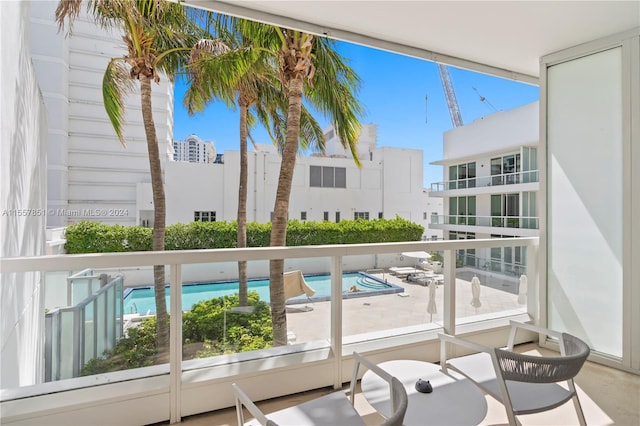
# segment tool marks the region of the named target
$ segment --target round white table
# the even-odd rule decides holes
[[[484,395],[478,387],[458,373],[448,369],[446,374],[441,370],[439,365],[426,362],[411,360],[395,360],[378,364],[383,369],[400,380],[404,385],[408,395],[408,405],[403,425],[477,425],[487,416],[487,403]],[[391,412],[389,383],[370,371],[366,371],[361,381],[361,387],[363,394],[369,403],[387,417]],[[433,393],[420,393],[415,388],[415,384],[418,379],[429,380],[433,388]]]

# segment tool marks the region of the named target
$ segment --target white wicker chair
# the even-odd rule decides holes
[[[440,333],[441,345],[441,364],[444,370],[449,367],[461,373],[474,382],[486,392],[504,404],[510,425],[517,425],[516,416],[535,413],[553,409],[572,399],[581,425],[587,425],[585,420],[573,379],[580,371],[590,352],[588,345],[578,338],[566,333],[561,333],[527,324],[511,321],[511,331],[507,347],[503,349],[484,346],[467,340]],[[513,352],[513,346],[517,329],[524,329],[556,338],[559,342],[560,356],[534,356]],[[452,358],[447,358],[447,342],[459,345],[478,352],[470,355]],[[568,389],[558,383],[566,381]]]
[[[298,426],[309,425],[365,425],[364,421],[354,407],[354,397],[359,368],[361,364],[380,376],[389,383],[393,414],[382,423],[383,426],[401,426],[407,409],[408,401],[406,390],[401,382],[373,363],[360,355],[354,352],[355,364],[348,397],[344,391],[337,391],[301,404],[265,415],[237,384],[233,383],[232,387],[235,394],[237,417],[239,426],[245,425],[243,405],[261,426],[294,425]]]

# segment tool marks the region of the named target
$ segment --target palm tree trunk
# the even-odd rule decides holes
[[[300,118],[302,102],[303,84],[303,75],[298,75],[289,82],[289,105],[287,119],[287,132],[285,144],[282,154],[282,159],[274,209],[274,217],[270,239],[270,246],[286,246],[286,231],[288,216],[288,210],[293,176],[298,148],[298,140],[300,129]],[[271,308],[274,346],[287,345],[287,336],[286,301],[284,297],[284,284],[283,280],[284,264],[284,259],[270,260],[270,300]]]
[[[146,136],[154,205],[154,215],[152,249],[156,251],[164,251],[165,237],[165,229],[166,207],[161,165],[158,142],[152,112],[151,89],[151,78],[142,74],[140,78],[142,115]],[[165,265],[154,265],[154,283],[158,342],[157,340],[158,358],[159,362],[166,362],[168,358],[169,341],[168,318],[166,307],[165,278]]]
[[[247,235],[246,231],[247,215],[247,191],[248,169],[247,164],[248,160],[247,147],[247,118],[248,106],[244,103],[240,105],[240,171],[237,218],[237,247],[244,248],[247,246]],[[248,306],[247,269],[247,261],[238,261],[239,285],[239,306]]]

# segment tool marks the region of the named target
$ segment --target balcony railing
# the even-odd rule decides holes
[[[486,227],[507,228],[534,229],[539,229],[539,218],[526,216],[481,216],[459,215],[435,215],[431,217],[431,225],[460,225]]]
[[[68,306],[53,309],[45,314],[45,380],[52,381],[75,377],[78,377],[83,366],[93,358],[102,356],[105,350],[111,350],[123,336],[123,275],[112,277],[105,274],[96,275],[89,268],[67,278],[66,298]]]
[[[514,173],[509,173],[497,175],[479,177],[432,183],[431,186],[431,190],[435,192],[440,191],[453,190],[471,188],[477,188],[528,183],[532,183],[539,182],[539,174],[538,170],[533,170]]]
[[[124,274],[126,286],[153,285],[153,265],[166,265],[170,322],[170,347],[168,359],[155,359],[155,365],[51,382],[7,386],[3,383],[0,401],[1,422],[49,417],[52,422],[64,420],[54,416],[67,412],[91,414],[91,407],[104,407],[106,401],[113,407],[122,407],[121,411],[110,409],[110,420],[146,424],[169,420],[174,423],[184,416],[231,406],[233,402],[225,390],[231,381],[242,380],[249,384],[279,383],[277,386],[261,386],[268,391],[261,397],[271,397],[327,386],[340,387],[348,374],[348,368],[342,366],[354,350],[365,352],[378,349],[404,351],[414,346],[424,352],[425,345],[437,345],[436,332],[443,331],[452,334],[471,326],[475,330],[499,328],[511,318],[527,320],[536,312],[535,298],[529,296],[530,304],[519,305],[517,278],[494,273],[476,266],[457,265],[460,252],[473,250],[478,258],[487,258],[493,248],[519,247],[523,257],[521,267],[528,277],[528,294],[535,294],[538,279],[536,262],[538,238],[506,238],[481,240],[454,240],[375,244],[204,250],[71,255],[0,259],[1,273],[18,279],[2,280],[3,285],[14,285],[35,272],[46,277],[60,275],[65,271],[80,271],[89,268],[96,273]],[[306,302],[312,309],[287,305],[287,325],[298,334],[294,344],[240,353],[200,357],[192,355],[207,348],[207,343],[183,342],[183,282],[237,278],[237,261],[248,261],[250,276],[268,276],[270,259],[285,259],[285,270],[300,269],[310,276],[323,270],[331,275],[330,301]],[[443,262],[442,278],[437,290],[437,312],[427,314],[429,289],[385,272],[392,266],[416,266],[418,261],[400,254],[424,250]],[[343,270],[369,270],[370,274],[380,274],[381,282],[396,280],[405,290],[401,298],[396,293],[365,297],[347,297],[342,287]],[[482,278],[482,307],[472,307],[467,299],[471,297],[470,279],[474,274]],[[144,406],[145,410],[131,411],[130,403],[133,399]],[[226,322],[231,311],[225,306]],[[26,318],[37,318],[39,310]],[[3,323],[8,311],[2,308]],[[56,399],[54,405],[45,402],[52,398]],[[209,395],[218,395],[213,401]]]

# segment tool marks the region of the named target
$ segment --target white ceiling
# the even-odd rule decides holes
[[[409,46],[402,52],[451,64],[488,72],[494,72],[474,63],[487,65],[503,72],[496,73],[517,79],[535,81],[539,73],[539,58],[544,55],[589,41],[639,27],[640,23],[640,0],[630,1],[382,1],[360,0],[345,1],[325,0],[264,0],[260,1],[230,0],[182,0],[182,2],[222,12],[317,33],[327,33],[332,36],[397,51],[398,45]]]

